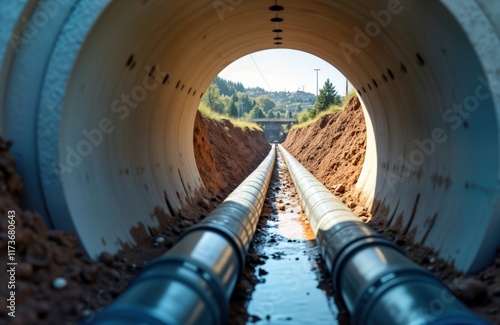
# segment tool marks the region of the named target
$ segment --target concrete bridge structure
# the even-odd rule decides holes
[[[285,140],[287,135],[287,132],[284,127],[286,125],[288,130],[291,125],[298,123],[297,119],[291,118],[257,118],[255,119],[251,119],[250,121],[258,124],[263,130],[265,134],[267,140],[271,143],[281,143]]]

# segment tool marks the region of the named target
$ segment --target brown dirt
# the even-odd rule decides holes
[[[228,120],[219,121],[210,119],[202,118],[202,115],[198,113],[196,118],[194,130],[194,139],[195,155],[199,171],[202,178],[208,191],[212,193],[218,193],[223,192],[228,194],[249,174],[248,171],[256,167],[255,160],[261,161],[268,153],[271,148],[265,137],[263,132],[234,127]],[[227,148],[231,148],[230,152]]]
[[[76,324],[79,320],[84,324],[92,320],[96,312],[100,311],[121,293],[148,261],[168,251],[181,231],[201,220],[222,201],[224,197],[256,167],[269,150],[269,145],[262,133],[234,128],[228,121],[216,122],[197,116],[195,125],[194,144],[198,166],[206,166],[200,170],[202,179],[208,190],[208,195],[188,204],[172,218],[159,209],[154,212],[163,223],[141,246],[128,248],[115,255],[103,253],[99,262],[89,259],[78,247],[78,240],[75,235],[62,231],[47,229],[41,216],[35,213],[24,211],[19,207],[19,198],[23,188],[20,178],[14,171],[15,163],[7,151],[11,144],[0,139],[0,251],[0,265],[7,266],[7,250],[8,210],[15,210],[16,231],[15,256],[17,264],[16,271],[16,318],[11,318],[6,314],[10,311],[2,306],[0,310],[0,324]],[[0,272],[0,300],[5,302],[10,292],[7,288],[8,278],[7,272]],[[61,281],[63,285],[60,289],[54,285]]]
[[[316,122],[304,128],[293,129],[288,136],[283,146],[320,180],[328,187],[338,184],[342,184],[347,188],[352,188],[356,183],[362,168],[366,146],[366,132],[363,113],[359,101],[354,97],[347,105],[344,111],[333,114],[324,115]]]
[[[388,227],[382,218],[372,219],[371,210],[363,205],[356,190],[355,185],[360,174],[364,160],[366,143],[366,131],[364,117],[359,100],[353,98],[348,104],[344,111],[324,116],[314,123],[304,128],[292,130],[283,145],[297,159],[326,186],[358,215],[362,221],[367,222],[378,232],[390,238],[403,248],[407,255],[422,266],[435,274],[444,281],[461,300],[472,310],[495,324],[500,324],[500,249],[492,266],[476,275],[468,275],[458,271],[441,259],[432,249],[414,243],[400,234],[397,229]]]

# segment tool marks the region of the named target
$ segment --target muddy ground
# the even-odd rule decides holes
[[[358,194],[354,188],[362,169],[366,147],[366,131],[364,118],[361,106],[357,98],[353,98],[348,104],[344,111],[323,116],[316,122],[302,129],[291,130],[283,146],[303,164],[314,175],[357,214],[363,221],[368,223],[378,232],[390,238],[403,248],[409,257],[442,279],[454,291],[458,298],[464,302],[475,312],[496,324],[500,324],[500,251],[491,267],[476,275],[467,275],[460,272],[444,261],[438,258],[437,254],[430,249],[414,243],[398,233],[397,229],[391,228],[386,225],[383,218],[373,217],[370,210],[360,202]]]
[[[201,176],[207,190],[194,202],[189,202],[185,208],[173,217],[166,215],[158,208],[155,212],[163,222],[160,228],[155,230],[140,246],[128,248],[115,255],[103,253],[97,262],[89,259],[78,246],[78,238],[73,234],[56,230],[47,229],[43,218],[39,214],[23,210],[20,206],[20,195],[22,191],[22,181],[15,171],[15,163],[8,153],[10,143],[0,139],[0,251],[0,264],[6,266],[7,250],[8,210],[15,210],[16,219],[16,259],[18,263],[16,277],[16,318],[7,317],[8,311],[2,302],[0,310],[0,324],[18,324],[22,325],[37,324],[75,324],[80,320],[84,324],[90,322],[98,312],[111,303],[114,297],[121,293],[148,261],[166,252],[171,247],[182,230],[201,220],[254,169],[267,154],[270,147],[264,137],[263,133],[235,128],[227,121],[213,121],[198,115],[195,122],[194,143],[195,153]],[[5,302],[8,297],[7,284],[8,280],[7,273],[2,271],[0,275],[0,301]],[[232,148],[226,152],[221,148]]]

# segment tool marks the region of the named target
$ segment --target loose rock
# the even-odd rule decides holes
[[[453,281],[450,288],[457,296],[459,298],[468,305],[471,306],[478,304],[484,301],[487,296],[487,286],[482,282],[476,279],[472,278],[458,278]]]
[[[67,285],[67,280],[64,278],[60,277],[55,279],[54,280],[52,283],[52,287],[57,290],[65,288]]]

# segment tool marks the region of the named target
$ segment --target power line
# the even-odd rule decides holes
[[[271,92],[272,92],[272,90],[269,84],[262,73],[253,57],[254,56],[250,54],[250,56],[254,64],[262,78],[268,87]]]

